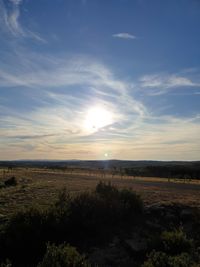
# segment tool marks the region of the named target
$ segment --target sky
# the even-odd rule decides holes
[[[200,0],[170,0],[166,1],[154,0],[32,0],[0,0],[0,160],[33,159],[93,159],[97,160],[112,159],[141,160],[200,160]]]

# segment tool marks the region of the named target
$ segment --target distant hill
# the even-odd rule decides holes
[[[128,168],[138,167],[157,166],[200,166],[200,161],[165,161],[143,160],[117,160],[113,159],[109,160],[79,160],[73,159],[71,160],[20,160],[4,161],[0,161],[0,167],[6,167],[10,166],[17,167],[38,167],[69,166],[84,168],[102,168],[107,166],[107,167],[111,168],[115,167]]]

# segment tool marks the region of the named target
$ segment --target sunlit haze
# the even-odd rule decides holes
[[[92,132],[98,131],[102,128],[112,124],[113,122],[112,113],[103,108],[93,106],[95,107],[90,108],[86,113],[85,126],[89,133],[94,133]]]

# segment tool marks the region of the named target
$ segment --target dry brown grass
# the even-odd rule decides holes
[[[96,185],[100,180],[105,181],[110,181],[115,185],[119,187],[131,188],[142,196],[143,199],[146,204],[158,203],[179,203],[194,206],[200,206],[200,185],[199,181],[194,181],[190,183],[186,183],[178,181],[174,182],[175,181],[168,182],[168,179],[158,178],[146,178],[137,177],[133,179],[133,177],[125,177],[108,175],[104,176],[102,174],[93,172],[85,172],[78,170],[76,170],[72,173],[65,171],[56,171],[48,169],[31,169],[21,168],[8,172],[10,173],[3,174],[3,170],[0,170],[0,181],[13,176],[17,177],[18,185],[13,187],[5,188],[0,189],[0,221],[2,221],[18,210],[24,207],[28,207],[34,204],[37,204],[45,207],[51,204],[55,199],[59,191],[65,186],[69,192],[76,193],[82,191],[94,189]]]

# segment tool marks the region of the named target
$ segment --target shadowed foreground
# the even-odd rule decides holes
[[[64,189],[60,192],[56,199],[52,204],[45,208],[38,206],[30,207],[11,216],[6,223],[2,224],[0,230],[0,257],[1,267],[64,267],[97,266],[101,267],[118,266],[159,267],[198,267],[200,262],[200,255],[198,249],[200,245],[200,213],[199,209],[181,205],[164,205],[160,204],[145,206],[140,196],[131,189],[119,189],[109,183],[100,182],[93,191],[89,192],[85,191],[74,195],[69,193]]]

